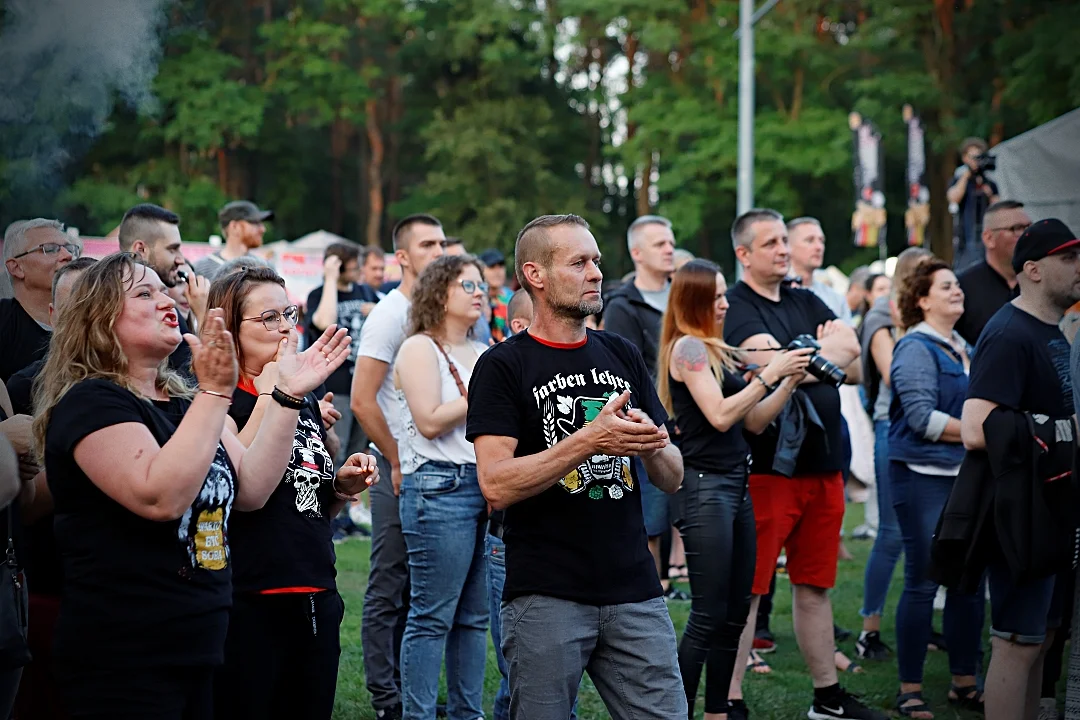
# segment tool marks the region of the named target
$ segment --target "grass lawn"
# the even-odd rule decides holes
[[[745,690],[753,718],[786,719],[805,718],[812,697],[811,684],[794,639],[791,618],[791,595],[786,577],[778,581],[775,608],[771,625],[778,642],[778,651],[765,657],[775,671],[767,676],[748,674]],[[342,653],[334,718],[346,720],[375,718],[364,683],[360,634],[361,607],[366,583],[370,545],[366,540],[351,540],[338,546],[338,584],[347,608],[342,630]],[[858,613],[862,600],[863,573],[871,542],[848,540],[847,546],[855,556],[855,561],[841,562],[837,586],[832,595],[836,622],[856,632],[862,626]],[[867,665],[865,674],[841,676],[841,682],[871,705],[884,710],[891,710],[898,687],[895,661]],[[950,681],[945,653],[933,652],[928,655],[924,695],[940,720],[977,719],[978,715],[956,712],[945,702]],[[584,720],[599,720],[609,716],[587,676],[581,687],[578,714]],[[901,569],[899,565],[890,592],[883,637],[890,646],[895,646],[893,614],[902,584]],[[490,640],[484,698],[486,715],[491,718],[491,705],[498,685],[499,677]],[[689,603],[671,603],[670,608],[675,626],[680,635],[689,611]],[[704,685],[703,680],[696,706],[698,719],[702,717]],[[840,647],[854,658],[854,637]],[[862,517],[861,509],[855,508],[847,514]],[[938,612],[934,625],[940,630],[941,620]]]

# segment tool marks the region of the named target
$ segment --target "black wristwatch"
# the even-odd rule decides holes
[[[281,391],[276,385],[271,394],[272,399],[284,407],[291,409],[301,410],[307,405],[306,400],[292,396]]]

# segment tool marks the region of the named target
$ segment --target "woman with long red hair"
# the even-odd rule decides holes
[[[675,422],[675,437],[684,457],[684,480],[673,505],[675,523],[684,541],[692,595],[691,613],[679,648],[679,661],[691,717],[703,666],[708,658],[705,700],[705,719],[715,720],[746,711],[740,697],[729,701],[728,690],[739,653],[739,641],[749,613],[756,552],[755,520],[748,491],[749,449],[742,430],[761,434],[779,414],[805,373],[811,350],[777,353],[768,365],[755,374],[740,365],[740,351],[723,343],[723,322],[728,306],[725,281],[717,264],[701,259],[688,262],[674,274],[667,308],[663,320],[658,367],[658,395]]]

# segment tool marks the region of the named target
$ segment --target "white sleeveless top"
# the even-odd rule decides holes
[[[465,439],[466,425],[464,418],[461,424],[444,434],[432,440],[425,438],[416,429],[403,392],[399,389],[397,393],[403,410],[402,417],[404,424],[404,442],[399,444],[399,455],[403,475],[415,471],[416,467],[427,461],[443,462],[458,465],[475,464],[476,460],[473,445]],[[432,339],[428,338],[436,352],[441,383],[441,403],[448,403],[462,396],[449,369],[446,358]],[[462,381],[467,389],[471,376],[471,370],[451,357]],[[478,343],[473,343],[478,354],[487,349]],[[402,444],[407,445],[403,454]]]

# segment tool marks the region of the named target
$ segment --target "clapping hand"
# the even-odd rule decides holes
[[[588,431],[594,435],[594,444],[598,451],[615,456],[647,456],[669,445],[668,433],[660,428],[640,409],[623,410],[630,398],[629,390],[611,397],[597,416],[587,427]]]
[[[282,392],[299,398],[319,387],[348,357],[351,340],[344,328],[338,330],[337,325],[330,325],[313,345],[302,353],[297,353],[298,334],[294,328],[282,342],[277,356],[278,374],[278,387]]]
[[[354,497],[379,481],[379,473],[376,459],[373,455],[357,453],[350,456],[338,471],[334,487],[342,494]]]
[[[321,414],[324,426],[328,430],[332,428],[338,420],[342,419],[342,414],[333,406],[333,393],[327,392],[319,402]]]
[[[226,329],[223,309],[216,308],[208,311],[205,325],[199,337],[189,333],[183,336],[192,350],[192,367],[195,372],[200,389],[231,396],[236,387],[238,378],[238,368],[236,354],[231,333]]]

